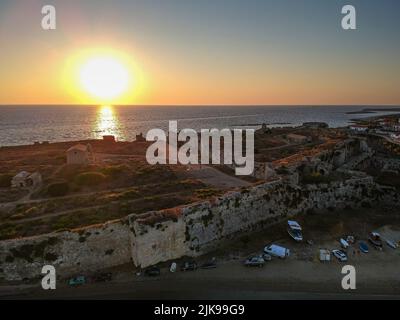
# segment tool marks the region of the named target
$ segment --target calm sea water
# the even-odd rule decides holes
[[[299,125],[304,122],[315,121],[327,122],[332,127],[338,127],[348,125],[351,118],[359,118],[374,115],[372,114],[350,115],[345,113],[362,110],[363,106],[195,106],[116,106],[112,107],[108,106],[0,106],[0,146],[31,144],[35,141],[48,141],[52,142],[94,138],[99,138],[106,134],[113,134],[120,140],[133,141],[136,134],[144,133],[153,128],[168,129],[168,120],[178,120],[178,128],[192,128],[196,130],[211,128],[230,128],[240,126],[251,126],[262,123],[275,124],[288,123],[292,125]],[[381,111],[375,114],[394,113]]]

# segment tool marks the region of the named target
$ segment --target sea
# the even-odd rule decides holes
[[[389,110],[387,106],[209,106],[109,106],[65,105],[47,105],[43,106],[33,105],[26,106],[18,105],[2,105],[0,109],[0,146],[29,145],[37,141],[41,142],[46,141],[55,142],[102,138],[103,135],[113,135],[120,141],[134,141],[137,134],[144,133],[151,129],[158,128],[168,131],[169,120],[178,120],[178,129],[191,128],[196,130],[218,128],[259,128],[264,122],[271,127],[288,126],[298,126],[305,122],[311,122],[315,121],[328,123],[330,127],[341,127],[349,125],[352,119],[381,115],[397,113]],[[367,108],[377,110],[372,113],[349,114],[349,112],[356,112]]]

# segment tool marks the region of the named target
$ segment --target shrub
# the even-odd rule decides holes
[[[0,174],[0,187],[6,188],[11,186],[11,181],[13,176],[9,174]]]
[[[290,172],[288,168],[284,166],[282,166],[276,170],[276,173],[284,175],[285,174],[289,174]]]
[[[117,176],[129,171],[129,167],[125,165],[113,165],[102,168],[101,171],[102,173],[109,176]]]
[[[400,187],[400,175],[398,174],[387,172],[382,172],[376,179],[376,181],[378,184],[395,187],[398,188]]]
[[[17,214],[15,214],[11,216],[10,217],[11,220],[19,220],[25,218],[25,215],[21,213]]]
[[[198,198],[204,199],[215,196],[217,196],[221,193],[217,190],[212,188],[204,189],[199,189],[195,191],[195,193]]]
[[[52,197],[63,196],[67,194],[69,190],[69,186],[67,182],[58,182],[50,184],[49,184],[47,188],[47,194]]]
[[[38,207],[34,206],[29,208],[24,212],[24,216],[35,215],[39,213],[40,211]]]
[[[93,186],[103,182],[106,180],[106,176],[102,173],[96,172],[86,172],[79,174],[75,177],[75,181],[78,185],[85,186]]]
[[[129,190],[120,194],[118,198],[126,200],[132,199],[136,199],[140,196],[140,192],[137,190]]]
[[[305,184],[320,184],[324,183],[328,184],[331,182],[335,181],[335,178],[331,176],[324,176],[317,172],[318,173],[313,173],[308,175],[304,175],[302,179],[302,182]]]

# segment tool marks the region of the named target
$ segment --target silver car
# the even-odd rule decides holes
[[[346,253],[341,250],[340,250],[334,249],[336,250],[332,250],[332,254],[341,262],[346,262],[348,260],[347,257]]]
[[[265,260],[260,256],[252,256],[254,257],[250,257],[244,262],[245,266],[250,266],[263,267],[265,263]]]

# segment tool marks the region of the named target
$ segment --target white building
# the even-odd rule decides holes
[[[93,159],[91,146],[89,145],[77,144],[68,149],[66,153],[67,153],[67,164],[71,164],[86,165],[90,163]]]
[[[291,143],[301,144],[303,143],[307,143],[309,141],[308,137],[307,137],[303,135],[295,134],[291,133],[286,135],[287,140]]]
[[[40,173],[39,172],[35,172],[31,174],[26,171],[22,171],[15,176],[14,176],[11,182],[11,186],[15,188],[36,188],[42,184],[42,177]]]
[[[367,132],[367,130],[370,128],[366,125],[352,125],[348,128],[350,128],[350,130],[362,133]]]

